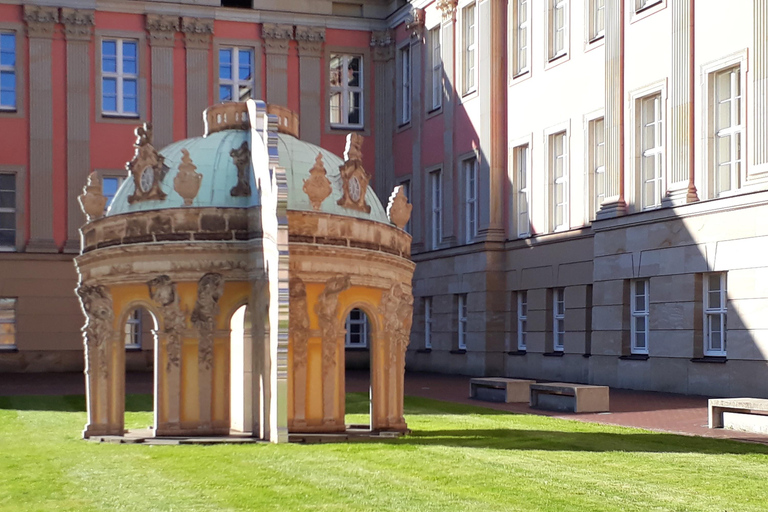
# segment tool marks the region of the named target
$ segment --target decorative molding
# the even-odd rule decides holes
[[[322,53],[323,45],[325,41],[325,27],[316,27],[296,26],[295,31],[295,38],[298,42],[298,49],[300,57],[321,57]]]
[[[456,12],[457,8],[458,0],[438,0],[436,3],[436,7],[442,12],[442,16],[443,22],[449,21],[454,22],[456,21]]]
[[[387,61],[394,58],[394,37],[391,30],[386,30],[384,31],[376,31],[372,32],[370,45],[373,50],[373,61]]]
[[[158,200],[163,200],[168,196],[160,189],[160,183],[169,169],[164,162],[164,157],[156,151],[152,143],[152,123],[144,123],[143,126],[137,127],[134,131],[137,138],[134,144],[135,152],[133,159],[125,165],[129,173],[129,178],[133,179],[135,188],[134,193],[128,197],[129,205],[139,201]]]
[[[262,23],[262,35],[265,45],[265,52],[268,54],[287,54],[289,46],[290,40],[294,38],[294,29],[293,25],[286,24]]]
[[[78,197],[78,201],[84,214],[86,215],[87,223],[103,216],[107,200],[103,193],[103,186],[102,179],[98,172],[93,171],[88,177],[87,184],[83,189],[83,193]]]
[[[185,44],[186,48],[197,49],[209,49],[214,31],[214,19],[204,19],[189,17],[182,17],[181,22],[181,28],[185,35]]]
[[[319,211],[321,207],[322,202],[331,194],[332,190],[331,184],[327,177],[327,173],[324,167],[322,159],[322,153],[318,152],[314,165],[310,170],[310,178],[304,180],[303,190],[309,198],[314,210]]]
[[[102,285],[90,286],[80,283],[76,290],[82,310],[86,317],[86,323],[83,329],[85,347],[86,375],[91,375],[95,371],[102,378],[108,378],[107,350],[109,341],[113,338],[114,332],[113,326],[114,316],[112,297],[108,289]]]
[[[86,10],[66,8],[62,8],[60,15],[61,23],[64,23],[64,33],[67,40],[73,40],[90,41],[92,37],[94,24],[94,10]]]
[[[59,21],[59,10],[55,7],[48,7],[32,5],[24,5],[23,18],[27,25],[27,33],[30,38],[52,38],[54,35],[55,26]]]
[[[248,146],[248,142],[244,141],[239,148],[233,148],[229,153],[232,158],[233,162],[237,169],[237,184],[230,191],[231,196],[236,197],[247,197],[251,195],[251,188],[249,180],[250,156],[250,150]]]
[[[763,0],[753,0],[753,51],[752,55],[753,65],[752,79],[754,84],[754,89],[752,107],[754,124],[753,165],[757,166],[768,162],[768,117],[766,113],[768,109],[768,6]]]
[[[166,348],[167,358],[166,371],[170,372],[174,367],[179,369],[181,360],[181,346],[182,334],[186,328],[186,315],[181,309],[179,303],[179,296],[176,289],[176,285],[168,275],[161,275],[147,282],[151,299],[159,306],[162,319],[163,330],[167,335]]]
[[[338,295],[351,287],[350,275],[338,275],[328,279],[314,306],[314,310],[317,316],[322,336],[322,369],[323,381],[332,374],[336,367],[336,352],[337,342],[341,332],[339,325],[339,304]]]
[[[223,294],[224,281],[222,275],[217,273],[207,273],[201,277],[198,283],[197,301],[191,315],[191,323],[198,331],[198,357],[199,363],[204,369],[209,370],[213,368],[213,357],[215,318],[218,313],[218,302]]]
[[[411,290],[402,283],[396,282],[382,296],[379,311],[384,322],[383,331],[389,342],[388,346],[391,368],[398,364],[398,359],[400,357],[401,371],[405,371],[405,353],[410,340],[413,308],[413,298]]]
[[[175,33],[179,31],[180,27],[180,21],[178,16],[170,16],[155,14],[146,14],[146,29],[149,34],[150,45],[155,46],[166,46],[173,47],[175,42]]]
[[[398,228],[403,229],[410,219],[412,213],[413,205],[409,204],[402,185],[400,185],[395,187],[389,199],[387,210],[387,215],[391,222],[395,224]]]
[[[174,179],[174,189],[184,200],[184,206],[192,206],[194,199],[198,193],[203,175],[196,172],[196,166],[194,165],[187,149],[182,148],[182,162],[178,168],[178,172]]]
[[[306,288],[305,284],[301,278],[297,277],[291,277],[289,283],[290,303],[289,326],[289,332],[292,340],[293,356],[293,365],[294,371],[306,369],[308,358],[308,340],[310,332],[310,326]]]
[[[410,33],[412,38],[419,39],[423,37],[425,25],[425,13],[424,9],[416,8],[412,12],[411,18],[406,22],[406,30]]]
[[[347,143],[345,153],[345,162],[340,168],[340,174],[342,179],[343,197],[336,203],[345,208],[357,210],[370,214],[371,208],[366,202],[365,198],[370,181],[370,177],[362,165],[362,153],[361,148],[364,139],[362,135],[355,133],[350,133],[347,137]]]

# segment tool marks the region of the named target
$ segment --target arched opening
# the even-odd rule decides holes
[[[372,398],[371,354],[372,338],[372,326],[369,318],[363,309],[356,307],[349,311],[345,321],[345,389],[346,393],[345,414],[345,422],[348,430],[370,430],[371,426]]]
[[[155,333],[158,327],[154,314],[147,308],[138,305],[129,308],[123,317],[122,327],[120,334],[125,350],[125,404],[124,421],[126,429],[149,434],[153,428],[154,399]]]
[[[252,390],[253,386],[252,349],[250,317],[247,306],[242,304],[233,314],[230,321],[230,428],[233,433],[253,434],[253,403]]]

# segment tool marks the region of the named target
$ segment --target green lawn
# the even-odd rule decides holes
[[[395,441],[316,445],[141,446],[87,443],[78,438],[85,421],[83,396],[71,397],[0,397],[0,511],[66,510],[79,511],[198,511],[231,510],[283,511],[308,510],[339,511],[499,511],[504,510],[591,511],[666,510],[760,511],[768,509],[768,447],[714,439],[694,438],[527,415],[511,415],[492,410],[407,397],[406,418],[414,434]],[[129,396],[126,422],[131,427],[151,424],[149,396]],[[349,401],[352,412],[364,413],[368,403],[363,395],[352,395]],[[351,416],[354,422],[364,422],[365,415]]]

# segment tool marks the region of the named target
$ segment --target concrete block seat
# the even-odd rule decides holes
[[[709,428],[722,428],[762,434],[768,434],[768,399],[748,398],[721,398],[719,399],[709,399],[708,406]]]
[[[508,403],[515,402],[528,402],[530,390],[529,386],[537,381],[533,380],[508,378],[485,377],[487,378],[474,378],[470,379],[470,398],[487,401]]]
[[[609,402],[609,387],[569,383],[556,382],[552,383],[538,383],[530,385],[530,406],[534,408],[581,413],[593,412],[606,412],[610,411]]]

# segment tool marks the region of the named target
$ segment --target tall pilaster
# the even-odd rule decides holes
[[[395,183],[394,172],[393,146],[394,108],[395,101],[394,94],[394,36],[390,30],[372,32],[371,44],[374,64],[375,85],[375,158],[375,189],[381,202],[385,205],[391,193]]]
[[[325,38],[325,28],[296,26],[296,38],[298,42],[299,64],[300,75],[299,79],[300,101],[301,139],[316,145],[320,145],[323,120],[321,107],[323,103],[320,87],[318,87],[318,77],[322,77],[321,60]]]
[[[754,125],[754,136],[752,145],[754,149],[752,166],[746,167],[749,169],[754,166],[768,163],[768,115],[765,114],[768,110],[768,4],[763,0],[754,0],[753,15],[753,54],[754,68],[753,72],[754,88],[752,107],[752,118]]]
[[[444,152],[442,180],[443,192],[443,240],[451,244],[456,240],[455,226],[459,217],[455,213],[456,196],[462,187],[456,187],[458,170],[455,165],[453,152],[454,122],[454,113],[456,101],[455,89],[454,85],[456,80],[455,65],[455,33],[457,0],[438,0],[437,6],[442,12],[442,37],[441,48],[443,63],[443,98],[442,105],[444,122],[443,145]]]
[[[89,47],[92,37],[94,22],[94,11],[61,8],[61,21],[64,25],[64,32],[66,39],[66,58],[67,74],[66,78],[67,110],[67,238],[64,248],[64,252],[77,253],[80,248],[79,228],[85,221],[78,203],[77,198],[86,182],[90,171],[90,111],[89,107],[90,75]]]
[[[208,59],[214,27],[213,19],[202,19],[187,17],[182,17],[182,30],[185,36],[187,84],[187,137],[201,136],[203,132],[202,114],[204,109],[208,107],[208,99],[209,93],[208,88],[209,78]]]
[[[607,0],[605,4],[605,115],[605,200],[597,213],[597,219],[616,217],[625,214],[627,210],[624,193],[624,27],[624,0]]]
[[[407,23],[407,29],[410,33],[412,77],[420,77],[413,81],[411,90],[412,96],[412,115],[411,124],[413,132],[412,139],[412,186],[409,200],[414,208],[412,215],[412,252],[419,252],[425,249],[424,229],[426,220],[427,188],[421,161],[421,138],[424,113],[423,98],[423,87],[424,81],[419,78],[423,76],[423,52],[425,48],[424,41],[425,14],[423,9],[414,9],[411,20]]]
[[[158,148],[164,147],[173,141],[174,86],[173,79],[173,57],[175,41],[175,36],[180,27],[179,18],[175,16],[148,14],[146,18],[146,28],[149,34],[149,40],[151,48],[151,76],[152,120],[154,141]],[[198,119],[202,113],[191,111],[187,113]]]
[[[671,149],[669,162],[668,189],[664,202],[666,206],[698,201],[697,193],[694,183],[694,93],[694,75],[693,0],[680,0],[671,3],[672,27],[672,58],[670,98],[671,108]]]
[[[290,41],[293,37],[293,25],[265,23],[262,26],[262,36],[264,40],[266,57],[267,91],[266,97],[268,103],[287,107],[287,93],[288,89],[287,80],[287,60]]]
[[[30,118],[29,122],[30,136],[30,240],[26,247],[27,252],[59,252],[53,237],[53,129],[51,119],[53,108],[52,69],[52,42],[55,26],[59,19],[58,8],[28,5],[24,5],[24,14],[29,40],[29,103]]]

